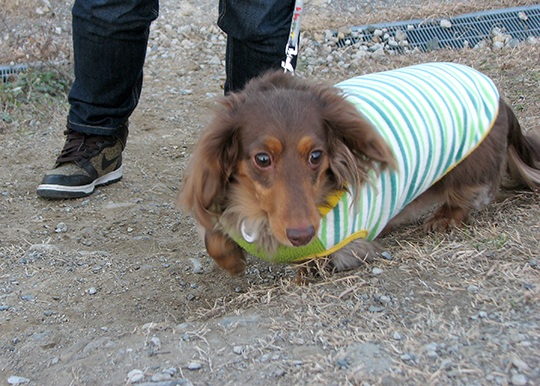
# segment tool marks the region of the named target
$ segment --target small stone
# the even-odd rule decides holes
[[[336,364],[340,369],[344,369],[349,367],[349,363],[348,365],[347,361],[340,359],[339,358],[336,362]]]
[[[407,39],[407,33],[399,29],[395,32],[395,39],[399,42],[403,41]]]
[[[57,226],[55,230],[56,233],[64,233],[68,231],[68,228],[66,224],[62,222],[60,222]]]
[[[20,299],[25,300],[35,300],[35,296],[33,295],[24,295],[20,297],[22,298]]]
[[[499,41],[495,42],[494,41],[492,48],[496,50],[502,50],[504,47],[504,43],[502,42],[497,42]]]
[[[482,318],[487,318],[488,316],[487,312],[483,311],[480,311],[478,314],[479,317]]]
[[[29,379],[17,376],[12,376],[8,378],[7,382],[11,385],[15,385],[24,384],[30,382],[30,380]]]
[[[392,256],[387,252],[383,252],[382,251],[381,256],[387,260],[391,260],[390,261],[392,260]]]
[[[144,373],[144,372],[138,369],[133,369],[135,370],[130,371],[127,376],[127,382],[132,384],[135,383],[139,382],[144,379],[145,374]]]
[[[524,374],[516,374],[511,377],[511,383],[516,386],[523,386],[527,385],[528,381]]]
[[[530,260],[529,262],[529,266],[534,269],[535,268],[539,267],[538,266],[538,262],[535,260]]]
[[[524,13],[526,12],[521,11],[519,13],[518,11],[518,16],[521,20],[526,21],[528,20],[528,16]]]
[[[410,361],[412,359],[410,355],[408,354],[402,354],[400,357],[401,360],[404,361]]]
[[[171,374],[170,374],[162,372],[154,374],[153,374],[151,378],[151,382],[161,382],[169,380],[172,378]]]
[[[529,36],[526,40],[527,43],[532,45],[536,45],[540,44],[540,39],[539,39],[534,36]]]
[[[234,346],[233,348],[233,352],[238,355],[241,355],[243,352],[243,347],[241,346]]]
[[[202,368],[202,366],[200,362],[192,362],[188,364],[187,369],[193,371],[198,370]]]
[[[403,339],[405,337],[402,334],[396,331],[395,333],[394,331],[393,338],[394,340],[398,340],[399,341]]]
[[[372,273],[375,275],[379,275],[383,273],[384,271],[382,269],[378,268],[373,268]]]
[[[442,19],[440,22],[440,26],[443,28],[447,28],[447,29],[452,27],[452,23],[448,20],[446,19]]]
[[[529,365],[516,355],[513,355],[512,360],[513,365],[520,369],[521,370],[526,372],[531,370],[530,369]]]
[[[474,285],[471,285],[467,287],[467,291],[471,293],[477,293],[479,289],[479,287]]]
[[[156,337],[152,337],[149,342],[152,346],[157,347],[159,349],[161,347],[161,343],[160,339]]]
[[[170,375],[173,376],[177,373],[177,369],[173,367],[174,368],[168,368],[163,370],[162,372]]]
[[[97,289],[94,287],[90,287],[88,290],[88,294],[93,295],[97,293]]]

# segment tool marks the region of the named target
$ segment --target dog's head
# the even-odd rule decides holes
[[[260,237],[274,237],[279,243],[289,246],[307,245],[317,233],[321,216],[318,208],[325,205],[330,192],[346,189],[358,191],[367,180],[369,171],[394,165],[393,154],[384,141],[353,105],[345,100],[338,89],[324,84],[315,84],[281,72],[272,72],[250,82],[244,90],[221,98],[221,108],[201,136],[188,167],[178,204],[193,211],[197,221],[207,229],[213,229],[220,219],[225,217],[229,227],[233,227],[247,239],[255,233]]]

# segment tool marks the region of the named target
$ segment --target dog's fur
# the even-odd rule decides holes
[[[396,166],[393,155],[386,143],[352,104],[345,100],[336,87],[306,81],[282,72],[273,72],[250,82],[244,90],[221,98],[221,107],[199,140],[186,173],[178,204],[192,211],[197,221],[203,228],[207,251],[220,267],[233,275],[243,273],[246,263],[243,249],[223,230],[223,223],[238,233],[242,221],[258,232],[260,245],[272,254],[279,245],[299,246],[308,244],[317,233],[320,221],[319,206],[324,206],[329,193],[338,190],[355,188],[356,193],[367,180],[367,172]],[[410,204],[388,224],[384,232],[388,232],[398,224],[416,219],[425,211],[438,204],[438,209],[426,220],[425,231],[444,231],[461,225],[472,211],[489,203],[507,176],[513,187],[522,186],[537,189],[540,185],[540,139],[523,135],[516,117],[506,103],[500,100],[499,114],[491,131],[479,146],[450,172]],[[371,256],[378,250],[374,243],[357,239],[331,256],[331,263],[338,271],[358,266],[363,258]]]

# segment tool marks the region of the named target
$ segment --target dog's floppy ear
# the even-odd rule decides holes
[[[242,94],[231,94],[226,97],[222,97],[219,101],[224,108],[216,113],[212,121],[204,130],[196,146],[184,175],[183,186],[178,196],[177,205],[192,211],[198,223],[207,229],[213,229],[217,218],[223,210],[222,205],[230,178],[234,171],[240,153],[238,135],[239,128],[234,116],[235,109],[243,100]]]
[[[336,188],[340,189],[353,187],[357,190],[368,178],[368,174],[371,169],[379,171],[389,167],[396,168],[396,162],[391,149],[370,123],[356,108],[353,104],[346,100],[337,88],[318,86],[318,96],[322,104],[321,114],[326,127],[329,146],[330,168],[336,179]]]

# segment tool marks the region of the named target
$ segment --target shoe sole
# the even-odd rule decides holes
[[[85,197],[93,193],[96,187],[100,186],[109,185],[122,179],[122,165],[116,170],[98,178],[88,185],[78,186],[71,186],[51,184],[40,184],[37,189],[37,194],[43,198],[57,199],[74,198]]]

